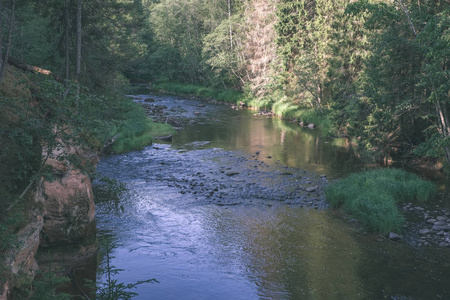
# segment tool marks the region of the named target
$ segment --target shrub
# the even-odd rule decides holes
[[[400,230],[404,222],[404,218],[398,210],[397,203],[407,201],[419,201],[423,202],[428,200],[434,196],[436,192],[436,187],[430,182],[422,180],[417,175],[398,169],[379,169],[353,174],[346,178],[336,182],[327,187],[325,191],[327,200],[332,208],[341,208],[346,212],[358,218],[361,222],[368,230],[383,233]]]

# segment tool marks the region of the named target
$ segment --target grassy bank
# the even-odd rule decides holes
[[[367,230],[386,234],[393,231],[400,231],[405,221],[403,216],[399,210],[397,204],[401,202],[410,202],[415,201],[424,202],[432,198],[436,192],[436,188],[432,183],[422,180],[418,176],[399,169],[378,169],[369,171],[353,174],[348,177],[330,185],[325,191],[327,200],[333,208],[341,208],[347,213],[358,219]]]
[[[129,99],[125,99],[120,105],[121,115],[120,120],[112,130],[110,136],[116,136],[117,138],[112,146],[112,151],[115,153],[122,153],[140,149],[152,143],[153,137],[171,134],[175,133],[172,125],[166,124],[156,123],[149,119],[141,106]]]

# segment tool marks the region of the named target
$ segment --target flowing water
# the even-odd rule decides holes
[[[203,108],[199,101],[154,96],[157,104],[166,106],[181,117],[193,117],[197,122],[186,126],[174,135],[172,143],[160,144],[156,143],[140,151],[103,158],[98,167],[100,174],[124,183],[128,189],[119,199],[97,191],[97,220],[99,235],[111,235],[118,245],[113,251],[112,265],[123,270],[114,277],[119,282],[130,283],[155,278],[159,283],[140,284],[131,290],[139,294],[135,299],[369,299],[450,299],[450,269],[449,250],[436,247],[417,248],[405,242],[394,242],[382,237],[358,232],[353,224],[337,213],[327,209],[322,189],[328,182],[367,167],[361,163],[351,146],[342,141],[323,138],[314,130],[301,130],[296,126],[277,119],[254,115],[254,111],[244,110],[235,111],[225,106],[208,104]]]

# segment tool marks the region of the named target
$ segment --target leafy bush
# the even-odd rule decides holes
[[[418,176],[399,169],[378,169],[354,174],[328,186],[325,192],[327,200],[332,207],[337,208],[341,207],[346,212],[358,218],[361,222],[368,230],[383,233],[400,230],[404,222],[404,218],[400,213],[397,207],[397,203],[408,201],[419,201],[423,202],[428,200],[434,196],[436,192],[436,187],[430,182],[422,180]]]

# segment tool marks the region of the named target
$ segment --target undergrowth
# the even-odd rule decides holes
[[[425,202],[433,197],[436,192],[436,187],[430,182],[423,180],[416,175],[399,169],[378,169],[369,171],[353,174],[346,178],[336,182],[328,186],[325,191],[327,200],[332,208],[341,208],[349,214],[357,218],[367,230],[384,234],[394,231],[400,231],[405,221],[397,206],[399,202],[414,201]]]

